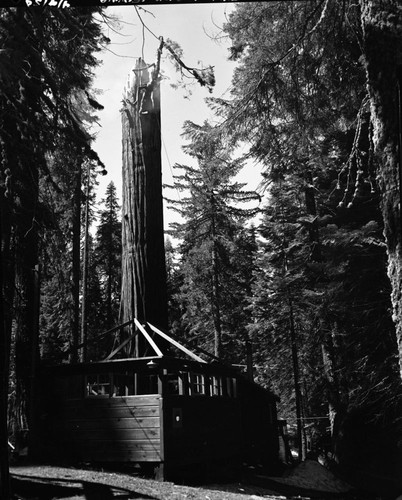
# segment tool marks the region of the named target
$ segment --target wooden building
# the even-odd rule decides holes
[[[158,329],[150,325],[143,326],[136,322],[137,332],[147,340],[155,353],[141,358],[113,359],[92,363],[66,364],[42,368],[41,378],[42,402],[37,422],[40,446],[36,452],[43,457],[57,459],[61,449],[64,457],[73,462],[116,463],[133,463],[154,471],[159,479],[181,479],[185,477],[211,477],[212,473],[233,472],[243,464],[258,466],[269,472],[276,465],[278,458],[278,428],[276,408],[277,397],[244,377],[237,369],[218,362],[207,362],[176,342]],[[165,356],[150,335],[152,333],[181,353]]]
[[[186,476],[210,476],[214,471],[220,474],[224,469],[235,470],[244,463],[269,469],[276,465],[279,451],[276,396],[248,380],[237,370],[218,361],[207,362],[165,334],[167,322],[166,277],[164,255],[160,143],[160,115],[159,64],[163,41],[151,79],[148,74],[150,67],[142,59],[138,59],[125,88],[122,112],[123,136],[123,191],[122,322],[119,338],[121,344],[103,361],[42,367],[39,376],[40,408],[35,422],[36,432],[35,454],[43,457],[57,459],[61,450],[64,458],[74,462],[131,463],[153,470],[159,478],[180,479]]]

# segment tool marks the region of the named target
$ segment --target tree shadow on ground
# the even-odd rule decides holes
[[[155,497],[140,493],[116,486],[110,486],[106,484],[72,479],[47,478],[18,475],[11,475],[11,489],[13,499],[34,500],[51,500],[75,497],[81,497],[86,500],[111,500],[117,497],[119,500],[130,499],[156,500]]]

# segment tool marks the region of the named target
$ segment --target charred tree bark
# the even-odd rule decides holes
[[[122,112],[123,182],[122,205],[122,289],[121,297],[122,323],[135,317],[141,322],[147,321],[162,329],[166,329],[168,324],[167,315],[167,299],[163,220],[161,158],[159,69],[157,65],[150,82],[147,65],[139,58],[125,89]],[[144,346],[137,343],[134,349],[132,346],[130,354],[143,355]]]
[[[400,371],[402,378],[402,234],[401,211],[399,193],[402,188],[399,184],[398,145],[398,112],[397,97],[398,69],[402,64],[402,4],[397,0],[390,0],[386,2],[379,0],[361,0],[361,14],[364,42],[363,46],[370,104],[371,118],[373,126],[373,141],[378,163],[378,178],[382,196],[382,211],[384,222],[384,233],[386,241],[388,257],[388,274],[391,282],[392,290],[391,298],[399,353]]]

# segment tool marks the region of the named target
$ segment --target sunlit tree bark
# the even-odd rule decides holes
[[[158,76],[156,68],[153,77],[150,81],[147,65],[142,59],[138,59],[137,64],[129,78],[125,93],[122,112],[123,148],[122,245],[122,323],[137,317],[138,321],[147,321],[163,329],[167,327],[166,270],[165,267],[161,171],[160,106],[160,94]],[[142,348],[138,343],[131,350],[131,354],[141,355]]]

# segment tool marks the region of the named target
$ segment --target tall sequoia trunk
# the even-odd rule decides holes
[[[400,199],[399,170],[402,166],[398,163],[398,119],[397,76],[402,64],[402,5],[399,0],[361,0],[361,15],[364,40],[364,53],[367,76],[367,85],[369,94],[374,146],[378,161],[378,178],[382,196],[382,211],[384,222],[384,232],[386,241],[388,257],[388,274],[391,282],[392,290],[391,298],[399,353],[400,371],[402,378],[402,228]]]
[[[160,111],[160,95],[158,75],[158,64],[150,83],[147,67],[144,61],[139,58],[126,87],[124,96],[122,114],[123,147],[122,240],[122,291],[121,295],[122,313],[122,323],[135,317],[141,322],[147,321],[162,329],[167,329],[167,302],[163,220],[161,162]],[[139,356],[144,354],[143,347],[137,343],[130,353]]]

